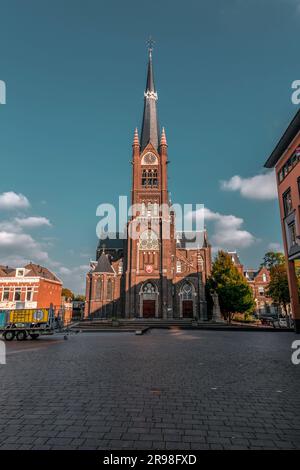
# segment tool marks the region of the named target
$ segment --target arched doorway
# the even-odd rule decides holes
[[[157,287],[154,283],[147,281],[142,285],[140,293],[140,316],[144,318],[152,318],[157,317],[158,307],[158,291]]]
[[[185,282],[182,286],[181,288],[180,295],[181,304],[180,313],[182,318],[193,318],[194,314],[194,286],[189,282]]]

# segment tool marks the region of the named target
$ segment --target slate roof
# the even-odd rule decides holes
[[[273,168],[277,163],[290,144],[299,132],[300,130],[300,108],[277,144],[275,148],[268,159],[264,165],[267,168]]]
[[[103,252],[102,253],[97,262],[97,264],[93,272],[106,273],[114,273],[114,271],[110,263],[107,255]]]
[[[236,265],[241,265],[241,263],[238,255],[237,252],[234,251],[230,252],[229,250],[228,254],[230,255],[232,262]]]
[[[159,144],[159,128],[157,108],[157,95],[155,98],[156,90],[154,80],[154,76],[152,60],[152,53],[153,52],[149,51],[149,55],[146,87],[144,97],[144,108],[142,125],[141,138],[141,151],[148,145],[149,141],[157,151]]]
[[[202,230],[204,231],[176,231],[176,244],[177,248],[188,249],[194,249],[203,248],[209,246],[208,243],[207,234],[206,230]]]
[[[59,278],[47,268],[34,263],[30,263],[20,268],[24,269],[28,272],[25,272],[24,277],[42,277],[42,278],[62,283],[61,282]],[[12,277],[16,276],[16,268],[12,268],[7,266],[0,265],[0,276],[3,277]]]

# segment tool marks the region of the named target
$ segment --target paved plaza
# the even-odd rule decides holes
[[[7,365],[0,365],[0,449],[151,449],[155,450],[166,449],[300,449],[300,367],[291,364],[291,342],[299,337],[292,333],[183,330],[153,330],[142,336],[137,336],[131,333],[84,333],[71,336],[67,342],[60,337],[7,344]]]

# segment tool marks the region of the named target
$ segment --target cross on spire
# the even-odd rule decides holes
[[[150,57],[152,54],[152,53],[155,42],[150,34],[148,41],[147,39],[147,45]]]

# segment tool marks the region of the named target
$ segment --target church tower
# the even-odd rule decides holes
[[[132,203],[135,209],[128,226],[127,264],[126,269],[126,316],[167,318],[169,313],[172,309],[172,287],[171,282],[174,272],[174,264],[176,245],[174,237],[174,215],[170,208],[167,180],[167,170],[168,158],[166,134],[164,128],[160,131],[158,119],[157,105],[158,97],[155,85],[152,57],[152,48],[149,48],[149,52],[146,85],[144,96],[144,107],[140,138],[136,129],[134,135],[132,149]]]
[[[91,271],[87,274],[85,318],[109,318],[113,316],[121,318],[131,318],[190,319],[207,320],[207,306],[204,286],[211,271],[211,249],[206,232],[202,233],[203,237],[196,236],[196,232],[175,232],[175,215],[170,202],[168,190],[168,147],[165,129],[159,126],[157,105],[158,97],[155,85],[152,54],[152,46],[148,51],[148,61],[142,124],[140,130],[135,129],[132,146],[132,161],[131,212],[127,225],[127,239],[122,238],[99,240],[95,262],[91,262]],[[194,241],[188,235],[194,236]]]

